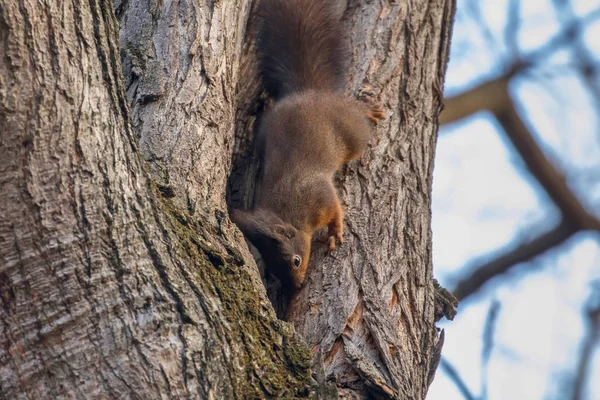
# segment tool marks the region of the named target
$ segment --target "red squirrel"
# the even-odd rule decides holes
[[[329,251],[335,249],[336,241],[343,242],[343,212],[333,181],[334,175],[344,164],[361,156],[374,132],[373,126],[385,117],[380,107],[343,95],[346,79],[346,69],[349,58],[335,1],[319,0],[262,0],[258,10],[259,25],[257,45],[260,74],[267,92],[275,101],[274,106],[267,111],[260,122],[255,141],[256,147],[261,164],[261,172],[256,186],[254,208],[246,211],[232,210],[232,219],[261,254],[267,267],[287,288],[295,291],[300,288],[305,278],[310,254],[312,234],[321,227],[328,226]]]

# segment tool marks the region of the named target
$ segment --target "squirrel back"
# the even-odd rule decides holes
[[[260,70],[266,89],[273,98],[278,100],[292,93],[310,89],[336,91],[345,87],[347,51],[335,0],[262,0],[259,6],[258,15],[260,19],[260,26],[258,34],[258,50]]]

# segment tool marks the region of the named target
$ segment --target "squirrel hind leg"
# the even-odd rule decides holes
[[[337,131],[345,145],[346,149],[346,153],[344,159],[344,163],[357,159],[363,154],[367,147],[369,140],[374,136],[374,127],[380,120],[384,118],[384,113],[382,109],[378,104],[368,103],[355,99],[350,99],[337,110],[336,116],[338,131]]]

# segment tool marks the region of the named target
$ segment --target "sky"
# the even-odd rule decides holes
[[[462,304],[454,321],[439,324],[447,331],[443,356],[455,367],[473,394],[479,396],[485,381],[488,399],[562,399],[572,377],[586,327],[582,311],[591,292],[591,281],[600,279],[600,240],[598,234],[582,233],[534,260],[517,267],[513,273],[492,282],[478,295]],[[441,128],[436,151],[433,190],[433,233],[434,273],[442,285],[451,289],[458,279],[467,275],[477,261],[491,258],[499,252],[554,227],[561,215],[528,172],[497,124],[486,112],[467,119]],[[599,110],[585,87],[585,83],[569,68],[575,61],[569,50],[558,50],[530,74],[513,80],[510,89],[519,111],[548,157],[569,177],[569,184],[591,212],[600,217],[600,124],[593,110]],[[508,0],[479,2],[480,12],[490,29],[487,35],[472,18],[477,14],[467,6],[468,1],[458,0],[458,10],[446,83],[446,95],[454,95],[500,75],[512,55],[504,40]],[[560,30],[560,21],[567,13],[557,14],[549,0],[520,1],[521,22],[517,37],[520,53],[525,54],[543,45]],[[482,334],[487,313],[495,300],[500,306],[493,338],[494,344],[487,373],[481,367]],[[451,400],[464,398],[440,368],[427,396],[429,400]],[[600,346],[596,346],[586,389],[586,399],[600,399]],[[600,61],[600,16],[581,36],[592,58]],[[600,7],[600,0],[576,0],[572,2],[575,15],[582,16]]]

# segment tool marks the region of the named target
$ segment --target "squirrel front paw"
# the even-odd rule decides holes
[[[360,90],[357,98],[364,103],[366,103],[368,108],[366,115],[368,120],[377,125],[381,120],[385,119],[385,114],[381,106],[375,102],[376,90],[369,84],[365,84]]]
[[[335,250],[336,246],[336,241],[338,241],[341,245],[344,242],[342,233],[338,231],[338,233],[329,236],[328,239],[328,251],[330,254]]]
[[[329,224],[328,231],[328,249],[329,255],[335,250],[336,246],[336,242],[343,244],[344,240],[343,239],[343,229],[341,225],[341,221],[334,220]]]
[[[367,113],[367,117],[373,124],[377,125],[381,120],[385,119],[385,114],[383,110],[379,104],[372,104],[368,112]]]

